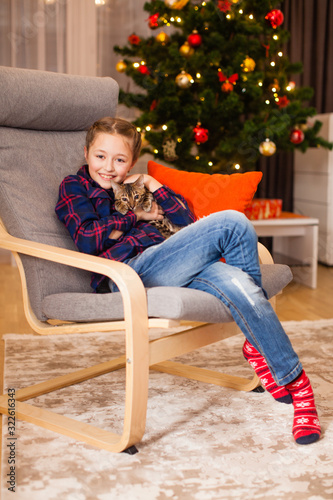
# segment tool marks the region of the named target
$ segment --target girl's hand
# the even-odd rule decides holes
[[[151,210],[148,212],[144,211],[142,208],[138,208],[134,210],[135,215],[137,216],[137,220],[143,220],[147,221],[156,220],[162,220],[164,216],[164,212],[160,206],[154,201],[152,204]]]
[[[147,174],[135,174],[134,174],[129,176],[125,179],[124,183],[132,183],[136,181],[140,175],[144,176],[143,177],[144,184],[147,188],[152,193],[161,187],[163,185],[151,176]]]

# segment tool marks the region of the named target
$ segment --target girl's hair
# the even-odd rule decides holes
[[[120,135],[129,139],[130,139],[132,152],[133,156],[133,163],[137,160],[139,156],[141,148],[141,133],[137,131],[136,126],[126,120],[119,118],[105,117],[95,122],[88,130],[86,137],[86,146],[87,152],[99,133],[108,133],[114,135]]]

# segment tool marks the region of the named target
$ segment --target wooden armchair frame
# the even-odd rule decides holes
[[[251,379],[228,375],[219,372],[168,361],[175,357],[235,335],[240,332],[235,322],[217,324],[181,322],[167,319],[148,319],[145,289],[138,275],[126,264],[56,247],[25,240],[11,236],[0,221],[0,248],[10,250],[14,254],[21,277],[25,312],[27,320],[34,331],[40,335],[55,334],[84,333],[96,331],[107,332],[125,329],[126,353],[118,358],[16,391],[16,417],[97,447],[114,452],[120,452],[126,450],[135,450],[135,445],[142,439],[145,428],[148,392],[149,368],[164,372],[239,390],[250,391],[258,387],[261,383],[256,375]],[[122,296],[124,308],[124,321],[84,323],[69,323],[54,325],[38,320],[30,306],[24,270],[20,258],[20,254],[36,257],[101,274],[107,276],[117,284]],[[126,388],[124,417],[122,434],[116,434],[23,402],[40,395],[120,369],[126,368]],[[183,325],[187,327],[183,331],[150,341],[148,335],[149,328],[168,328]],[[264,264],[273,264],[272,257],[266,248],[259,244],[260,261]],[[0,397],[0,413],[8,414],[8,395],[4,394]],[[270,302],[275,306],[274,297]]]

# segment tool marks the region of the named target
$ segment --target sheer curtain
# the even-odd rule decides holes
[[[66,70],[66,2],[62,0],[1,0],[0,5],[0,64],[7,66],[65,72]]]
[[[94,0],[0,0],[0,65],[43,70],[74,74],[95,76],[97,72],[97,30],[96,11],[98,7]]]

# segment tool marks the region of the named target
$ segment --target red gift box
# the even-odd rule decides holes
[[[256,220],[274,218],[281,216],[282,206],[282,199],[258,199],[260,198],[252,200],[250,204],[245,210],[245,215],[251,220]]]

